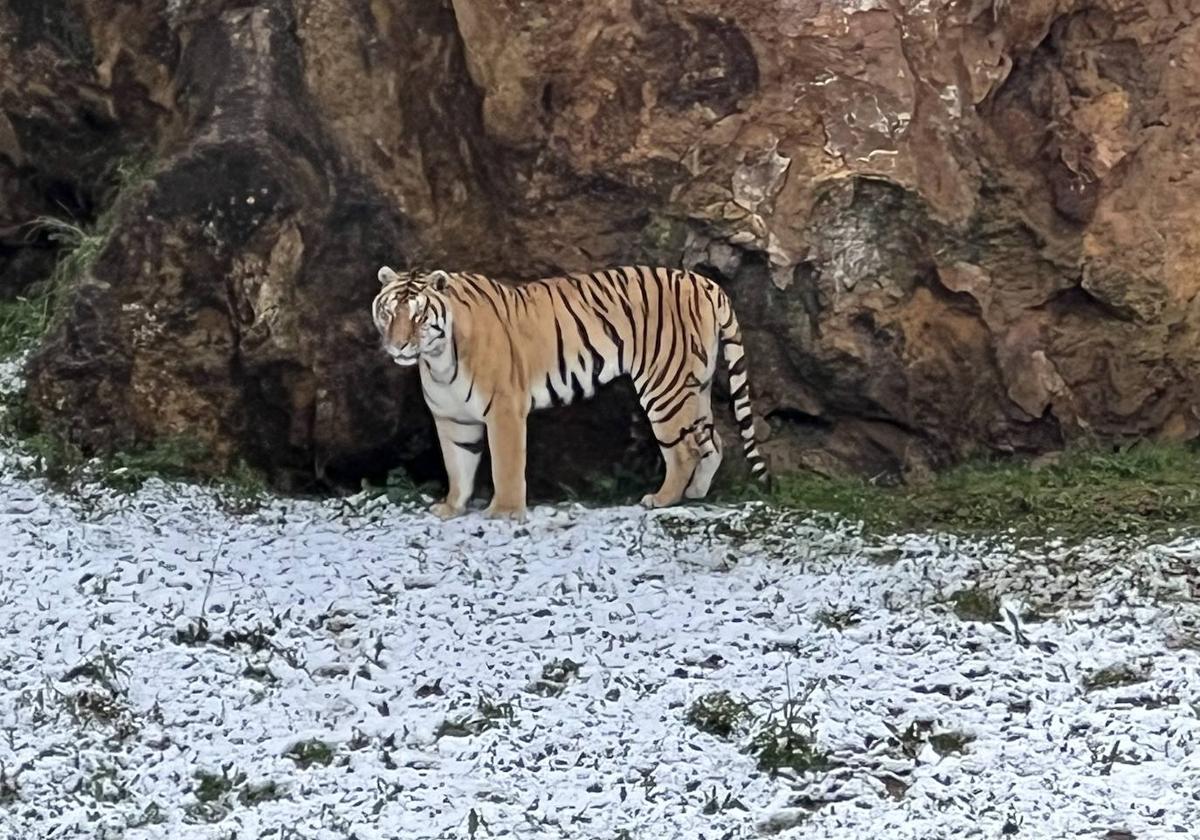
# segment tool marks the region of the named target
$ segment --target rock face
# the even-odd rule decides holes
[[[100,255],[66,292],[64,316],[32,364],[32,395],[43,412],[88,446],[187,432],[209,441],[220,456],[241,453],[280,476],[349,479],[400,461],[437,472],[429,421],[413,379],[380,355],[367,312],[379,263],[439,265],[517,279],[634,261],[701,267],[732,291],[744,326],[759,409],[768,417],[775,466],[919,473],[982,450],[1043,452],[1077,439],[1194,438],[1200,430],[1200,3],[961,0],[617,0],[572,4],[539,0],[272,0],[250,6],[216,0],[10,0],[0,8],[0,294],[47,271],[47,243],[22,233],[21,222],[56,209],[105,221]],[[616,387],[600,401],[567,410],[534,425],[531,478],[611,469],[614,461],[654,457],[627,388]],[[148,177],[113,191],[110,171],[132,154],[151,161]]]

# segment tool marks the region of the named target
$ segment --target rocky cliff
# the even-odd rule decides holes
[[[1153,0],[595,0],[340,0],[6,0],[0,7],[0,293],[12,294],[50,271],[55,251],[23,224],[36,215],[70,216],[93,232],[97,253],[63,284],[61,316],[31,365],[31,395],[43,413],[79,442],[97,447],[180,432],[204,438],[220,456],[241,453],[280,477],[350,479],[400,461],[437,471],[430,426],[412,378],[380,355],[367,312],[379,263],[438,265],[516,279],[632,261],[699,266],[727,285],[743,317],[759,409],[768,417],[775,466],[920,472],[978,451],[1047,451],[1079,438],[1195,437],[1200,389],[1200,2]],[[533,471],[607,469],[617,460],[652,456],[627,388],[616,387],[602,400],[543,419],[532,429]],[[597,441],[585,455],[567,442],[582,432]]]

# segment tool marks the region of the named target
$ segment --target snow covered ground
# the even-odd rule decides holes
[[[778,836],[849,838],[1200,837],[1200,634],[1195,543],[1133,548],[1110,542],[1032,552],[946,537],[865,538],[853,524],[799,518],[758,507],[673,509],[539,507],[525,526],[486,521],[477,513],[450,523],[379,501],[271,501],[252,514],[228,515],[212,491],[153,482],[132,496],[94,488],[66,497],[27,477],[11,445],[2,445],[0,466],[0,838],[620,838],[657,840]],[[829,767],[773,776],[759,770],[746,745],[792,699]],[[699,731],[687,715],[697,699],[721,689],[747,701],[752,713],[728,739]],[[1001,596],[1010,617],[998,622],[960,620],[950,596],[973,587]]]

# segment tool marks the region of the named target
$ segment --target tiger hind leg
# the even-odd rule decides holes
[[[641,501],[644,506],[652,508],[666,507],[678,503],[692,484],[707,455],[711,467],[705,466],[705,472],[715,472],[716,463],[712,462],[713,442],[704,430],[711,429],[711,422],[706,422],[704,416],[704,394],[695,392],[680,404],[663,412],[667,417],[656,422],[653,411],[647,412],[667,468],[662,485],[656,493],[645,496]],[[707,482],[702,477],[703,489],[707,491]]]
[[[659,444],[666,466],[666,472],[661,488],[655,493],[644,496],[641,501],[642,505],[649,508],[667,507],[677,503],[681,500],[686,489],[700,460],[701,454],[696,444],[691,430],[684,432],[680,440],[672,445]]]
[[[702,499],[708,494],[713,480],[721,463],[723,454],[723,446],[721,438],[709,419],[707,426],[695,432],[701,457],[684,492],[684,496],[689,499]]]

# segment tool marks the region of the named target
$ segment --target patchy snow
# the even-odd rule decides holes
[[[751,505],[729,510],[695,506],[654,513],[635,508],[537,507],[523,528],[470,515],[450,523],[366,497],[322,502],[274,500],[252,515],[228,515],[210,490],[152,482],[130,497],[93,487],[67,497],[24,475],[10,446],[0,456],[0,838],[54,838],[737,838],[763,835],[851,838],[1096,837],[1121,829],[1139,838],[1191,837],[1200,821],[1200,630],[1196,625],[1196,545],[1129,548],[1113,542],[1024,553],[996,544],[926,536],[868,539],[851,525],[787,515]],[[743,751],[749,732],[725,740],[697,731],[685,718],[692,702],[718,689],[747,699],[760,715],[795,697],[833,768],[771,778]],[[1004,598],[1010,614],[997,623],[961,621],[946,596],[976,583]],[[333,761],[303,766],[285,753],[309,738],[330,746]],[[1088,691],[1084,681],[1109,665],[1131,669],[1135,683]],[[929,736],[957,732],[970,739],[960,752],[933,749]],[[229,778],[201,789],[195,773]],[[479,697],[487,697],[495,720],[479,717]]]

